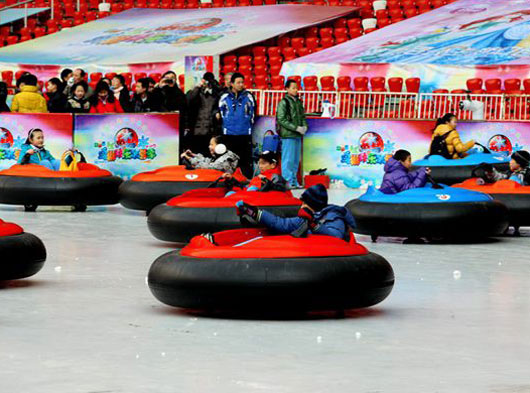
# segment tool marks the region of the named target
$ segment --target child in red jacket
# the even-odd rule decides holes
[[[101,81],[96,85],[96,89],[91,101],[90,113],[124,113],[119,101],[115,99],[114,95],[110,93],[110,87],[105,81]]]

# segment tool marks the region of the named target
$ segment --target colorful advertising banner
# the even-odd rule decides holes
[[[179,114],[127,114],[119,115],[113,114],[111,115],[80,115],[75,117],[75,132],[74,141],[77,148],[83,153],[88,161],[110,171],[127,180],[136,173],[151,170],[168,165],[177,165],[179,158]]]
[[[215,75],[219,75],[219,56],[185,56],[185,91],[188,91],[192,89],[200,83],[203,77],[206,72],[210,72]]]
[[[530,76],[530,4],[526,1],[512,0],[508,1],[488,0],[461,0],[459,1],[389,26],[345,43],[284,64],[282,71],[282,75],[328,75],[405,77],[420,77],[422,81],[421,91],[430,91],[434,88],[460,89],[465,87],[466,79],[475,77],[484,78],[525,78]]]
[[[275,5],[264,7],[240,7],[201,9],[132,9],[50,35],[0,49],[0,69],[15,69],[20,64],[27,65],[47,65],[83,67],[87,72],[106,71],[124,72],[124,66],[129,65],[131,72],[147,71],[159,73],[161,63],[166,69],[172,69],[181,73],[184,67],[184,56],[207,56],[218,55],[292,31],[339,17],[355,11],[354,7],[340,7],[293,5]],[[153,65],[155,71],[149,66],[139,70],[133,68],[133,64]],[[38,73],[34,67],[30,71]]]
[[[5,169],[10,167],[16,163],[19,157],[21,145],[26,141],[28,134],[31,129],[38,128],[44,130],[45,146],[55,158],[60,159],[63,152],[72,147],[73,131],[73,116],[70,114],[28,114],[2,113],[0,116],[0,169]]]
[[[428,152],[434,121],[391,121],[312,118],[308,120],[309,130],[304,138],[303,147],[303,171],[305,175],[314,169],[327,168],[327,174],[331,176],[333,187],[365,188],[371,185],[380,186],[384,173],[383,166],[396,150],[405,149],[411,152],[413,161],[423,158]],[[490,122],[486,123],[472,122],[460,122],[457,127],[462,140],[467,141],[473,139],[495,152],[511,155],[513,151],[530,148],[530,123],[504,122]],[[274,118],[260,118],[256,125],[254,144],[259,146],[265,132],[270,129],[274,130]]]

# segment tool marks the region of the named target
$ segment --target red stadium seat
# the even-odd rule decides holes
[[[340,37],[344,37],[349,38],[349,31],[347,28],[341,27],[343,28],[335,28],[334,31],[334,35],[336,38]]]
[[[491,92],[495,90],[501,90],[502,86],[502,83],[501,79],[496,78],[494,79],[489,79],[485,81],[485,87],[487,92]]]
[[[297,50],[305,46],[305,41],[303,37],[296,37],[291,39],[291,46],[296,50]]]
[[[401,0],[401,7],[405,9],[408,8],[415,8],[416,6],[416,1],[414,0]]]
[[[307,28],[305,33],[305,37],[307,38],[312,37],[318,37],[319,30],[318,27],[314,26]]]
[[[269,58],[269,66],[281,66],[283,63],[283,58],[280,56],[274,56]]]
[[[332,76],[324,76],[320,78],[320,83],[322,90],[326,90],[328,91],[335,90],[335,78]]]
[[[517,91],[521,89],[521,80],[519,79],[507,79],[505,80],[504,81],[504,87],[507,92],[510,91]]]
[[[21,35],[19,42],[24,42],[32,39],[33,38],[29,35]]]
[[[403,88],[403,78],[399,77],[388,78],[388,84],[390,92],[402,92]]]
[[[414,7],[415,8],[408,8],[404,9],[404,13],[407,18],[411,18],[418,15],[419,13],[418,9]]]
[[[290,47],[283,47],[282,49],[282,53],[284,57],[285,58],[289,57],[290,58],[296,57],[295,51],[294,48]]]
[[[280,72],[282,67],[281,65],[271,65],[270,68],[270,72],[269,72],[271,76],[274,76],[279,75]]]
[[[309,48],[305,47],[300,47],[302,48],[298,48],[296,51],[297,56],[300,57],[306,56],[310,54],[311,54],[311,52]]]
[[[362,28],[358,27],[360,28],[350,28],[349,33],[351,39],[356,38],[362,36],[364,32]]]
[[[470,90],[477,90],[482,89],[483,81],[481,78],[471,78],[473,79],[468,79],[466,82],[467,89]]]
[[[266,65],[256,65],[254,68],[254,75],[268,75],[268,70]]]
[[[266,90],[268,88],[269,80],[268,75],[255,75],[254,80],[255,85],[262,89]]]
[[[40,27],[36,27],[33,32],[35,37],[36,38],[41,37],[45,35],[46,35],[46,30],[44,28]]]
[[[357,91],[366,91],[370,90],[368,88],[369,79],[366,77],[355,77],[353,81],[354,83],[354,90]]]
[[[297,75],[295,75],[287,77],[288,80],[292,80],[296,81],[296,82],[299,87],[300,88],[302,84],[302,80],[301,76]]]
[[[281,48],[277,46],[271,46],[273,47],[269,47],[267,50],[269,58],[274,57],[275,57],[281,56]]]
[[[73,27],[74,24],[72,19],[63,19],[60,23],[61,27],[64,28],[69,28]]]
[[[377,22],[377,26],[378,28],[382,28],[387,26],[393,23],[394,22],[390,19],[387,18],[383,19],[378,19]]]
[[[12,86],[13,79],[14,75],[13,76],[13,71],[9,70],[5,71],[2,71],[1,73],[2,81],[6,83],[8,86],[8,87]]]
[[[339,18],[335,20],[333,24],[334,28],[345,28],[348,26],[347,23],[348,22],[346,18]]]
[[[313,75],[314,76],[308,76],[303,78],[303,84],[304,90],[308,90],[308,88],[311,88],[315,86],[318,88],[318,77]]]
[[[395,8],[397,9],[393,9],[389,10],[389,16],[393,18],[402,18],[404,14],[401,8]]]
[[[118,74],[114,72],[110,72],[105,74],[105,78],[109,79],[111,82],[114,77],[115,76]]]
[[[381,10],[377,10],[375,14],[375,15],[377,19],[385,19],[389,18],[389,12],[385,9]]]
[[[285,77],[281,75],[274,75],[276,76],[271,76],[270,80],[273,90],[280,90],[278,89],[282,90],[285,84]]]
[[[253,59],[255,68],[257,65],[263,66],[266,68],[268,64],[268,60],[266,56],[255,56]]]
[[[367,28],[369,29],[365,29],[364,32],[366,34],[370,33],[377,30],[377,28]]]
[[[290,38],[286,36],[285,36],[278,38],[278,46],[282,48],[291,46],[290,45]]]
[[[100,82],[98,81],[102,79],[102,73],[100,72],[94,72],[89,75],[89,80],[91,81]]]
[[[326,37],[322,37],[321,42],[322,47],[327,48],[334,46],[335,43],[333,37],[324,36]]]
[[[252,68],[250,65],[239,65],[237,72],[244,74],[251,74]]]
[[[337,78],[337,84],[339,91],[350,91],[352,90],[351,83],[351,77],[347,76],[341,76]]]
[[[266,56],[267,52],[267,48],[264,46],[256,46],[252,48],[252,52],[254,56]]]
[[[243,65],[251,67],[252,65],[252,57],[250,56],[239,56],[238,59],[238,63],[240,67]]]
[[[432,0],[432,2],[431,3],[433,8],[438,8],[446,4],[445,0]]]
[[[162,74],[160,73],[152,73],[150,74],[149,75],[150,79],[151,77],[157,84],[160,81],[161,77]]]
[[[524,90],[525,94],[530,94],[530,79],[524,79],[523,82]]]
[[[225,64],[237,64],[237,57],[233,55],[227,55],[222,58],[222,63]]]
[[[8,36],[6,39],[7,46],[8,45],[12,45],[17,43],[18,41],[18,36]]]
[[[349,41],[349,38],[346,36],[340,36],[335,39],[335,45],[338,45],[345,42]]]
[[[353,18],[355,19],[348,19],[347,23],[347,27],[350,29],[354,28],[358,28],[362,27],[362,24],[361,19],[357,18]]]
[[[308,37],[306,40],[306,45],[309,50],[314,51],[319,45],[319,39],[316,37]]]
[[[47,34],[51,34],[55,33],[59,31],[58,27],[49,27],[47,30]]]
[[[222,71],[224,74],[228,73],[235,72],[237,68],[237,65],[233,64],[226,64],[222,66]]]
[[[319,30],[319,34],[321,38],[326,37],[332,37],[333,35],[333,29],[331,28],[320,28]]]
[[[370,80],[370,84],[373,92],[376,89],[385,89],[385,84],[386,80],[385,77],[372,77]]]
[[[421,82],[420,78],[409,78],[405,80],[406,87],[408,92],[412,92],[417,93],[419,92]]]
[[[394,9],[401,9],[401,5],[400,0],[387,0],[387,9],[391,10]]]

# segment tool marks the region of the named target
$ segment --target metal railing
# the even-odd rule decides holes
[[[36,0],[27,0],[25,1],[21,1],[11,5],[0,8],[0,11],[3,11],[14,8],[18,8],[23,5],[24,5],[24,11],[25,9],[24,18],[24,26],[27,27],[28,9],[28,4],[32,3]],[[1,13],[0,16],[0,25],[2,25],[1,17]]]
[[[299,95],[304,105],[306,113],[317,114],[322,112],[323,103],[327,102],[334,105],[334,117],[340,118],[371,119],[435,119],[449,112],[453,113],[462,120],[503,121],[530,121],[530,95],[494,94],[470,94],[464,93],[458,94],[446,93],[409,93],[358,91],[335,92],[321,91],[300,91]],[[259,115],[266,116],[275,116],[278,104],[286,93],[282,90],[251,90],[256,97]],[[469,108],[469,101],[477,106]],[[462,107],[461,103],[468,104]]]

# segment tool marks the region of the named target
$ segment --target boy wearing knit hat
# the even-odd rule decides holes
[[[328,235],[349,241],[349,228],[355,227],[355,221],[349,210],[343,207],[328,204],[328,197],[326,188],[322,184],[318,184],[307,189],[302,195],[300,199],[303,203],[297,217],[292,217],[286,218],[277,216],[269,212],[247,204],[242,201],[237,202],[238,212],[242,219],[254,224],[260,224],[276,232],[286,234],[290,234],[296,237],[304,237],[310,234]]]
[[[493,183],[499,180],[508,179],[516,182],[524,186],[530,185],[530,174],[528,171],[530,160],[530,153],[524,150],[520,150],[513,153],[509,165],[510,171],[506,172],[500,172],[488,164],[482,164],[476,168],[475,167],[474,173],[480,173],[478,181],[479,184],[489,183]]]

